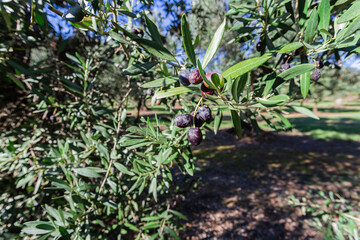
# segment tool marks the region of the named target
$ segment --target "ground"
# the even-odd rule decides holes
[[[302,134],[295,130],[289,133],[266,133],[261,136],[238,140],[231,130],[222,130],[216,135],[208,131],[206,139],[200,146],[193,148],[194,155],[198,157],[195,178],[199,179],[198,190],[187,194],[185,200],[179,204],[183,213],[188,217],[189,221],[184,222],[185,229],[181,233],[181,239],[321,239],[321,233],[310,227],[310,221],[303,216],[300,209],[290,205],[290,196],[294,194],[297,198],[305,196],[310,189],[315,190],[332,191],[354,202],[359,203],[359,197],[360,141],[340,140],[343,136],[333,135],[333,139],[327,136],[327,140],[317,139],[306,131]],[[347,113],[338,113],[336,118],[322,114],[323,119],[318,123],[323,132],[329,127],[328,132],[337,131],[341,133],[352,127],[352,134],[359,134],[359,129],[353,126],[355,119],[351,118],[346,121]],[[291,120],[293,124],[304,130],[309,120],[298,116]],[[316,126],[311,129],[316,131]]]

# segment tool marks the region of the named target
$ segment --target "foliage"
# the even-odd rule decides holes
[[[145,7],[152,4],[148,0],[136,13],[137,1],[78,1],[85,15],[82,21],[78,21],[82,15],[71,23],[79,33],[76,39],[65,40],[55,36],[52,24],[47,21],[46,14],[49,10],[59,15],[64,13],[55,8],[58,1],[1,1],[1,38],[10,40],[2,44],[0,66],[4,82],[16,84],[22,91],[27,113],[17,125],[6,125],[1,135],[0,150],[1,180],[17,187],[1,190],[1,216],[2,234],[8,238],[18,238],[34,235],[40,238],[89,239],[147,238],[154,239],[176,238],[180,219],[186,218],[175,209],[176,201],[189,187],[187,175],[193,175],[195,167],[187,134],[190,129],[174,127],[173,117],[180,113],[194,113],[206,103],[216,116],[197,131],[197,136],[212,125],[216,133],[221,126],[224,108],[230,111],[236,133],[241,138],[243,125],[260,133],[257,121],[261,116],[275,130],[279,124],[286,130],[292,126],[283,115],[289,111],[297,111],[317,119],[311,111],[292,102],[307,97],[311,88],[310,73],[320,58],[336,58],[342,50],[347,57],[357,53],[359,18],[353,10],[356,3],[349,7],[325,0],[319,2],[299,1],[297,6],[293,1],[229,1],[230,9],[220,21],[214,34],[206,43],[202,62],[197,51],[203,40],[195,37],[190,27],[193,23],[184,15],[178,14],[178,24],[174,24],[175,28],[180,29],[182,40],[167,44],[156,25],[146,14]],[[221,74],[204,73],[224,47],[220,44],[224,38],[231,46],[240,44],[250,57],[231,66],[219,66]],[[133,100],[139,101],[136,107],[138,111],[148,98],[152,105],[161,98],[162,105],[168,109],[168,117],[140,118],[138,113],[131,114]],[[199,85],[179,86],[178,71],[197,67],[208,91],[204,94]],[[290,68],[282,73],[278,71],[285,54],[292,54],[294,59]],[[177,50],[184,48],[187,58],[177,57]],[[106,82],[115,81],[111,91],[102,85]],[[35,56],[38,49],[44,49],[44,57]],[[147,88],[153,88],[154,95],[146,96]],[[236,37],[228,41],[228,28]],[[144,24],[139,27],[133,25],[137,21]],[[258,44],[260,52],[255,51]]]
[[[350,203],[350,202],[339,195],[332,192],[326,194],[320,190],[318,193],[308,192],[308,198],[297,199],[292,194],[290,204],[301,209],[303,215],[311,220],[312,226],[323,233],[323,239],[350,239],[355,240],[359,239],[360,223],[360,213],[358,208]]]

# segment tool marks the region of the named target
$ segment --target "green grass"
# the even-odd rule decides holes
[[[311,136],[315,138],[327,140],[334,139],[360,141],[360,112],[353,112],[350,116],[342,117],[341,114],[334,116],[329,116],[325,118],[321,118],[320,120],[316,120],[309,118],[295,118],[289,119],[295,128],[301,132]]]
[[[296,132],[296,130],[312,137],[319,139],[329,140],[336,139],[343,140],[360,141],[360,111],[356,111],[347,109],[323,108],[320,108],[318,112],[326,113],[330,113],[328,116],[320,118],[320,120],[316,120],[311,118],[306,117],[296,118],[289,118],[289,120],[293,126]],[[225,116],[222,124],[222,128],[228,128],[233,126],[231,120],[228,116]],[[260,128],[266,131],[272,131],[272,129],[267,125],[265,121],[259,121]],[[334,113],[339,113],[338,115],[334,115]]]

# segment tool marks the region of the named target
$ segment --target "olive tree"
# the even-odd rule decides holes
[[[201,144],[205,134],[205,128],[218,132],[225,112],[229,112],[238,137],[242,137],[242,127],[249,127],[260,133],[257,121],[261,118],[276,130],[290,128],[291,124],[283,115],[290,111],[298,111],[316,119],[316,114],[296,103],[308,96],[313,83],[319,80],[322,63],[332,56],[358,54],[360,18],[359,2],[322,0],[318,1],[241,1],[229,0],[229,7],[207,47],[204,56],[200,58],[197,50],[202,38],[196,38],[191,30],[191,22],[184,13],[180,19],[181,45],[166,45],[155,23],[142,11],[134,12],[136,1],[70,1],[66,12],[59,11],[54,4],[59,1],[27,1],[19,0],[13,2],[3,1],[1,24],[9,27],[3,34],[13,38],[16,23],[27,27],[27,12],[34,24],[47,27],[45,7],[68,21],[87,38],[99,39],[98,45],[105,44],[104,52],[91,50],[72,53],[64,52],[66,59],[61,60],[60,56],[49,56],[54,68],[40,66],[41,62],[32,66],[21,59],[14,60],[8,51],[1,60],[1,68],[6,70],[7,81],[13,81],[27,93],[30,114],[24,123],[2,134],[0,153],[1,177],[14,184],[14,188],[4,190],[0,198],[2,234],[9,237],[83,239],[118,239],[122,238],[155,239],[176,238],[181,225],[179,219],[187,219],[176,208],[177,200],[188,185],[186,175],[194,175],[195,161],[190,146]],[[218,57],[218,53],[229,47],[221,44],[223,37],[230,32],[236,37],[226,43],[234,46],[241,45],[246,54],[240,62],[215,72],[208,72],[208,65]],[[130,113],[134,98],[150,98],[152,103],[168,108],[168,117],[141,118],[138,123]],[[118,74],[121,95],[120,99],[102,89],[99,78],[104,70],[105,64],[110,64]],[[186,52],[186,58],[179,57],[176,51],[181,48]],[[115,52],[121,55],[121,61],[111,58]],[[140,19],[143,25],[139,27],[133,24]],[[23,36],[30,37],[24,29]]]

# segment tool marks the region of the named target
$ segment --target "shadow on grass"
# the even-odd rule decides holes
[[[353,118],[343,118],[339,119],[329,118],[321,118],[320,120],[316,120],[308,118],[292,118],[294,119],[289,119],[296,129],[304,133],[309,133],[313,137],[323,139],[334,139],[351,140],[360,141],[360,121]]]
[[[288,205],[289,196],[293,194],[298,197],[305,196],[309,188],[327,191],[333,191],[349,199],[358,199],[360,160],[360,143],[336,140],[330,141],[317,140],[307,137],[280,135],[267,135],[252,139],[236,140],[234,136],[225,131],[221,131],[217,136],[208,133],[207,138],[200,147],[193,150],[198,159],[196,164],[201,168],[196,172],[196,176],[202,179],[198,190],[187,195],[185,200],[179,205],[183,207],[181,211],[190,219],[185,224],[186,228],[181,235],[181,239],[318,239],[319,235],[305,223],[300,212]]]
[[[319,113],[320,112],[333,113],[348,113],[355,112],[358,110],[354,109],[350,109],[338,108],[318,108]],[[358,105],[353,105],[358,107],[360,106]]]

